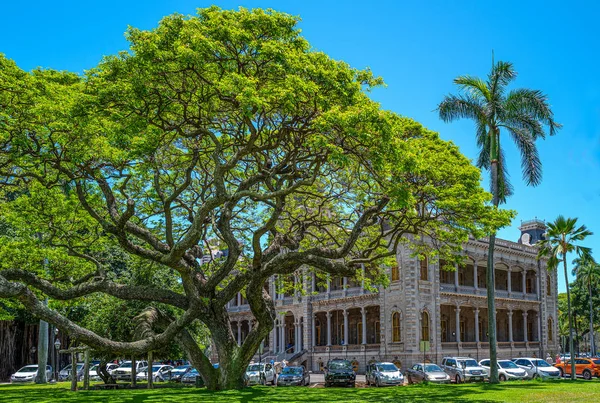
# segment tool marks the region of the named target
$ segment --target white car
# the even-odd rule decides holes
[[[101,380],[98,370],[99,364],[96,364],[90,368],[89,373],[90,380],[95,380],[93,381]],[[109,364],[106,364],[106,369],[108,373],[112,375],[112,373],[120,366],[117,364],[111,363],[107,363]]]
[[[275,372],[272,364],[258,363],[254,363],[249,365],[248,366],[245,374],[245,378],[247,385],[260,384],[265,386],[268,382],[275,386],[276,380]]]
[[[546,379],[561,379],[560,370],[549,364],[545,360],[537,358],[513,358],[512,360],[519,368],[524,369],[527,373],[527,379],[533,379],[537,378]]]
[[[131,373],[132,375],[132,361],[124,361],[118,368],[114,370],[112,376],[118,380],[127,381],[132,381]],[[136,361],[136,367],[134,373],[136,374],[145,369],[148,365],[146,361]]]
[[[171,372],[175,367],[168,365],[157,364],[152,366],[152,377],[154,382],[165,381],[170,380]],[[143,370],[137,373],[137,380],[144,380],[144,381],[148,379],[148,367]]]
[[[469,382],[473,382],[478,381],[483,382],[488,376],[487,371],[477,363],[475,359],[468,357],[444,357],[440,366],[456,383]]]
[[[38,372],[38,365],[27,365],[19,370],[11,376],[11,382],[30,382],[34,381],[36,377]],[[49,364],[46,367],[46,376],[48,380],[52,379],[52,368]]]
[[[500,381],[513,380],[519,380],[523,379],[527,376],[527,372],[523,369],[519,368],[513,361],[507,360],[497,360],[498,372],[498,376]],[[479,362],[480,366],[486,369],[489,375],[490,369],[490,359],[484,359]]]

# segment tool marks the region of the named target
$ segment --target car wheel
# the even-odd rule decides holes
[[[310,375],[307,380],[306,386],[309,387],[310,385]]]
[[[564,377],[565,376],[564,372],[562,368],[559,368],[559,375],[560,377]]]
[[[456,375],[455,379],[455,383],[458,384],[462,383],[461,382],[461,378],[460,375]]]
[[[325,382],[324,387],[326,387],[326,388],[330,386],[329,383]]]
[[[499,381],[504,382],[502,381],[506,381],[506,376],[502,374],[500,374],[499,377]]]
[[[589,370],[585,370],[584,372],[583,370],[583,376],[585,380],[590,380],[592,377],[592,375],[590,371]]]
[[[266,380],[263,376],[263,378],[261,378],[261,385],[266,386]]]

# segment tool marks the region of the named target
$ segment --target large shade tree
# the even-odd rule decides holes
[[[565,281],[567,293],[567,311],[569,326],[569,350],[572,357],[574,357],[574,342],[573,321],[571,309],[571,300],[567,266],[567,255],[574,252],[581,258],[589,257],[590,253],[590,249],[578,244],[593,233],[587,229],[585,225],[577,226],[577,218],[569,218],[559,215],[554,221],[547,223],[548,228],[545,239],[541,241],[539,253],[539,258],[548,258],[548,269],[556,269],[559,263],[563,263]],[[576,376],[575,365],[575,360],[571,360],[571,377],[574,381]]]
[[[498,206],[506,201],[513,191],[508,179],[506,160],[501,143],[501,132],[512,139],[520,154],[523,179],[527,185],[536,186],[542,181],[542,167],[535,141],[546,136],[546,130],[552,136],[560,126],[554,120],[553,113],[544,94],[538,90],[524,89],[508,90],[508,86],[516,77],[516,73],[511,63],[500,61],[494,64],[486,80],[471,76],[458,76],[454,81],[461,91],[459,95],[447,95],[438,107],[439,116],[443,121],[448,122],[463,118],[474,120],[476,128],[476,139],[479,150],[477,166],[490,172],[490,186],[493,197],[492,204]],[[488,307],[488,329],[490,360],[490,383],[498,383],[495,295],[494,253],[495,231],[489,234],[489,248],[486,275]]]
[[[5,196],[3,215],[20,231],[17,237],[2,244],[6,257],[0,271],[0,297],[18,300],[28,310],[98,351],[126,355],[142,354],[178,340],[210,389],[241,388],[245,367],[273,326],[276,310],[265,284],[271,276],[301,275],[309,271],[361,279],[363,266],[374,274],[408,236],[419,244],[431,245],[436,253],[456,257],[462,242],[506,225],[512,214],[489,207],[490,196],[480,186],[480,173],[455,147],[411,120],[383,110],[366,95],[368,90],[382,82],[367,70],[357,70],[312,49],[300,35],[295,17],[272,11],[253,10],[225,11],[212,7],[188,18],[177,14],[164,18],[154,31],[128,30],[130,50],[107,58],[83,76],[50,70],[22,71],[11,61],[0,57],[0,164],[4,193],[19,189],[22,195],[14,200]],[[140,301],[152,304],[156,327],[143,333],[147,336],[135,341],[116,341],[82,326],[42,303],[45,295],[54,300],[76,300],[99,292],[118,299]],[[105,252],[113,248],[152,264],[171,276],[171,280],[142,285],[131,284],[123,270],[110,264]],[[231,331],[226,304],[240,292],[244,293],[256,322],[240,347]],[[220,367],[215,370],[188,329],[198,321],[207,326],[219,356]],[[36,263],[43,254],[49,260],[45,271]],[[214,251],[228,251],[219,258]]]

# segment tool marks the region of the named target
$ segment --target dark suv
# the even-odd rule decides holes
[[[337,359],[333,359],[328,362],[325,368],[325,388],[334,385],[347,385],[353,387],[355,386],[356,375],[353,369],[351,362],[347,360]]]

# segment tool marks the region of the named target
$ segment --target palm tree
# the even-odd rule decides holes
[[[477,167],[490,171],[491,177],[490,181],[493,205],[496,207],[512,194],[512,188],[508,180],[504,154],[500,142],[501,130],[509,135],[515,143],[520,152],[523,177],[527,185],[536,186],[542,181],[542,167],[535,142],[539,138],[545,138],[545,126],[551,136],[561,126],[554,121],[553,115],[545,95],[538,90],[518,89],[507,92],[507,86],[517,76],[511,63],[500,61],[493,65],[486,81],[472,76],[460,76],[454,80],[461,90],[460,95],[447,95],[438,107],[439,115],[443,121],[448,122],[462,118],[472,119],[476,125],[476,140],[479,147]],[[496,343],[496,323],[494,287],[495,274],[493,264],[493,255],[495,240],[495,232],[490,234],[487,270],[488,326],[490,357],[490,383],[498,383]]]
[[[576,375],[575,368],[573,335],[573,323],[567,267],[567,254],[573,252],[582,258],[589,256],[591,249],[576,244],[582,241],[588,236],[593,234],[583,225],[577,227],[577,218],[566,218],[561,215],[559,215],[554,222],[547,223],[548,228],[545,239],[541,241],[538,258],[548,258],[547,268],[554,271],[562,259],[563,264],[567,295],[567,311],[569,322],[569,349],[571,356],[571,377],[574,381]]]
[[[589,294],[589,307],[590,311],[589,315],[590,349],[592,356],[595,356],[596,350],[594,335],[592,289],[596,285],[600,282],[600,265],[593,260],[590,255],[575,259],[572,264],[576,265],[571,273],[575,274],[582,285],[586,286]]]

